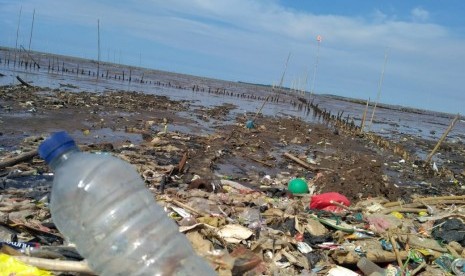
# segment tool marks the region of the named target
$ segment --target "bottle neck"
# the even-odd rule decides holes
[[[58,155],[53,159],[52,159],[48,165],[54,171],[71,157],[71,156],[80,151],[78,147],[73,147],[69,149]]]

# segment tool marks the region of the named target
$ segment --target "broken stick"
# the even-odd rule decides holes
[[[12,166],[21,162],[31,159],[37,155],[38,155],[38,151],[37,150],[33,150],[33,151],[26,152],[14,157],[8,158],[7,159],[0,162],[0,170],[10,166]]]
[[[292,160],[305,168],[309,169],[310,170],[317,171],[321,170],[332,171],[334,170],[327,168],[318,168],[304,161],[293,155],[289,153],[285,152],[283,155],[288,158]]]

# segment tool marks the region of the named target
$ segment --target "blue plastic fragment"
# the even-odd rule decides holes
[[[254,121],[252,120],[248,120],[245,125],[247,129],[251,129],[255,127]]]

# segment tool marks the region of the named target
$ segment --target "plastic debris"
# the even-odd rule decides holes
[[[462,246],[465,246],[465,225],[462,220],[455,218],[445,219],[436,221],[434,226],[435,226],[432,232],[432,236],[436,239],[443,241],[446,243],[453,241],[459,242]]]
[[[218,235],[222,238],[231,243],[238,243],[249,238],[254,233],[249,229],[247,228],[237,224],[229,224],[222,227],[222,228],[218,230]]]
[[[428,153],[431,143],[415,143],[413,135],[400,143],[389,144],[375,134],[341,128],[338,121],[329,128],[319,124],[308,126],[301,118],[282,116],[260,116],[261,126],[247,127],[248,114],[237,116],[236,121],[227,113],[235,107],[226,104],[215,107],[196,108],[192,114],[202,126],[184,127],[178,115],[185,116],[189,104],[135,92],[71,93],[46,89],[46,93],[37,93],[37,88],[3,87],[0,91],[2,106],[10,115],[21,114],[34,107],[40,113],[56,115],[49,107],[58,108],[79,118],[81,110],[86,110],[85,125],[79,130],[71,129],[80,139],[82,151],[118,156],[136,167],[153,196],[164,209],[162,213],[179,226],[179,231],[186,236],[198,255],[207,260],[219,275],[359,275],[364,273],[355,265],[363,259],[368,260],[389,275],[419,275],[464,274],[465,256],[462,237],[465,206],[463,165],[463,144],[446,145],[448,153],[435,155],[440,170],[436,171],[429,164],[408,155],[415,151],[412,146]],[[1,250],[9,255],[51,261],[63,261],[86,264],[75,248],[65,242],[50,217],[49,206],[50,183],[54,176],[37,157],[37,145],[43,138],[34,127],[27,129],[27,120],[20,130],[24,139],[12,143],[17,126],[12,130],[10,120],[2,120],[2,133],[6,146],[0,147],[0,232]],[[295,190],[290,181],[295,176],[301,177],[303,190]],[[44,133],[48,131],[46,120],[40,122]],[[113,116],[107,107],[123,112]],[[35,124],[40,117],[26,117]],[[280,102],[289,95],[279,94]],[[204,86],[215,80],[203,80]],[[67,275],[76,273],[69,270],[63,272]],[[185,82],[179,78],[179,86]]]
[[[309,192],[308,184],[307,183],[304,179],[300,178],[295,178],[289,181],[288,188],[289,192],[293,194],[304,194]]]
[[[311,196],[310,209],[316,209],[328,211],[332,212],[336,212],[336,213],[345,211],[345,209],[335,205],[332,203],[338,203],[347,207],[351,204],[349,200],[343,195],[339,193],[331,192],[327,193],[316,195]]]
[[[24,276],[28,276],[32,275],[37,276],[48,276],[52,275],[50,272],[43,270],[37,268],[26,264],[18,260],[11,256],[1,253],[0,254],[0,275],[7,275]]]
[[[247,129],[251,129],[255,128],[255,124],[253,120],[248,120],[245,125]]]

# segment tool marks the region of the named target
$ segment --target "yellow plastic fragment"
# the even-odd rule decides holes
[[[18,260],[13,257],[3,253],[0,253],[0,276],[8,276],[12,275],[19,276],[51,276],[52,274],[47,271],[39,269],[36,267],[28,265]]]
[[[390,214],[399,219],[403,219],[405,217],[399,212],[391,212]]]
[[[424,256],[433,256],[433,254],[431,249],[417,249],[415,250],[419,252]]]

